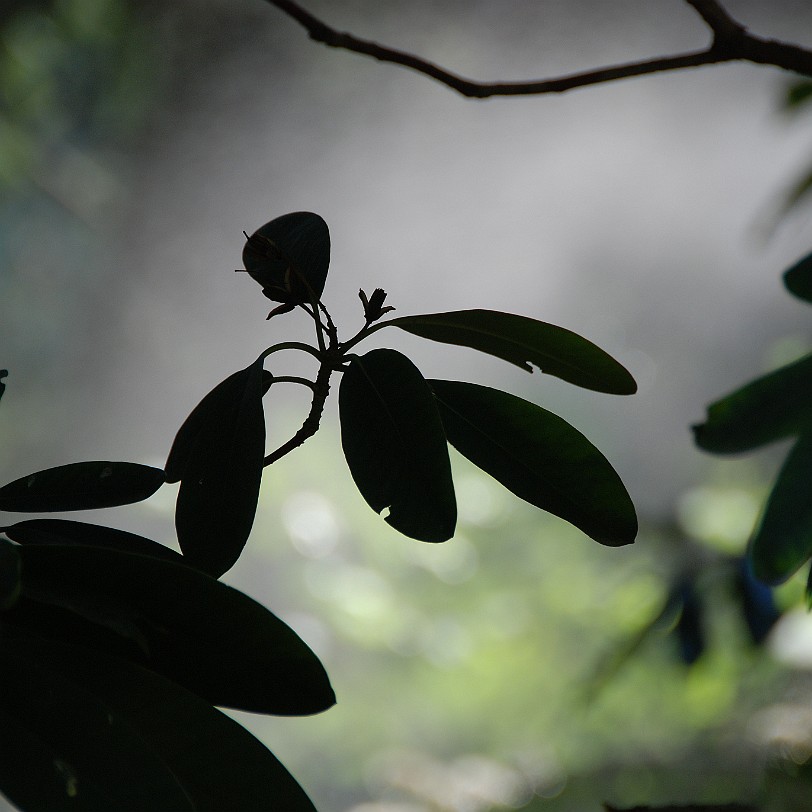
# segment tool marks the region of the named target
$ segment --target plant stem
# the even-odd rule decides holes
[[[329,393],[329,382],[330,376],[334,370],[331,362],[323,360],[315,380],[312,384],[313,396],[309,413],[300,428],[293,437],[265,457],[263,465],[268,466],[301,445],[318,431],[325,402]]]

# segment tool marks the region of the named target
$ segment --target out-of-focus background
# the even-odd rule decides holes
[[[803,582],[789,583],[776,597],[786,612],[762,647],[749,645],[721,560],[742,553],[783,449],[734,460],[711,459],[694,448],[689,428],[714,398],[809,349],[809,311],[782,290],[779,273],[811,248],[807,211],[777,221],[782,195],[807,169],[812,122],[781,111],[790,77],[772,69],[736,64],[631,80],[549,97],[470,101],[403,69],[314,45],[297,25],[261,0],[4,0],[0,15],[0,366],[10,369],[0,420],[4,482],[46,466],[87,459],[122,459],[161,465],[181,420],[208,389],[277,340],[310,337],[295,314],[265,322],[270,304],[246,275],[235,275],[246,232],[289,210],[316,210],[330,225],[334,254],[324,298],[345,336],[362,324],[358,288],[384,287],[398,314],[481,307],[517,312],[570,328],[606,348],[634,373],[641,390],[631,399],[591,393],[466,352],[379,332],[375,339],[408,352],[426,375],[477,381],[508,389],[564,416],[591,438],[619,470],[639,510],[643,528],[633,548],[604,550],[561,521],[529,508],[454,456],[461,516],[456,539],[436,548],[399,537],[368,509],[353,487],[341,454],[332,399],[320,435],[266,472],[257,522],[246,552],[226,579],[285,618],[323,658],[340,699],[334,710],[309,719],[239,718],[289,766],[323,812],[480,812],[534,802],[543,810],[599,810],[601,801],[623,804],[756,799],[765,788],[791,808],[809,795],[802,780],[812,746],[812,623],[798,607]],[[312,2],[306,7],[338,28],[417,53],[477,79],[531,79],[703,47],[709,33],[687,4],[673,0],[499,2]],[[698,565],[708,640],[705,653],[688,668],[665,627],[622,656],[657,614],[675,578]],[[729,0],[729,11],[757,33],[812,46],[812,8],[801,0]],[[168,485],[146,503],[105,515],[104,520],[172,544],[173,488]],[[270,446],[289,437],[303,417],[307,398],[276,386],[267,407]],[[271,368],[276,374],[306,374],[308,365],[280,354]]]

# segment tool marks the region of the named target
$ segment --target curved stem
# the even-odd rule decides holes
[[[270,384],[281,383],[294,383],[306,386],[315,391],[316,384],[308,379],[296,376],[274,376]]]
[[[318,431],[325,402],[329,393],[329,380],[334,368],[328,363],[322,362],[315,381],[312,383],[313,395],[310,410],[301,427],[292,438],[265,457],[263,465],[268,466],[301,445]]]
[[[511,82],[482,82],[466,78],[412,53],[402,51],[337,30],[316,17],[292,0],[266,0],[302,26],[313,40],[331,47],[343,49],[408,68],[436,80],[466,97],[481,99],[496,96],[523,96],[565,92],[573,89],[627,78],[739,60],[771,65],[806,75],[812,75],[812,50],[785,42],[770,40],[754,35],[732,18],[717,0],[685,0],[702,18],[713,33],[713,43],[709,48],[668,56],[609,66],[568,75],[536,80]]]
[[[293,349],[305,352],[322,361],[322,355],[320,351],[310,345],[300,342],[291,341],[289,342],[282,342],[267,349],[260,354],[259,358],[266,358],[272,354],[279,351]]]

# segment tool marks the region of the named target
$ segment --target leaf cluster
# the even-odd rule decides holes
[[[180,553],[150,539],[109,527],[55,517],[28,518],[0,528],[0,665],[5,689],[0,700],[0,724],[15,746],[0,757],[0,789],[23,810],[128,810],[313,809],[307,795],[268,750],[216,708],[223,707],[276,715],[314,714],[329,708],[336,700],[322,663],[297,634],[268,610],[218,580],[239,559],[253,527],[263,470],[316,433],[334,373],[341,376],[338,401],[342,448],[352,477],[365,501],[399,532],[418,540],[443,543],[455,534],[457,508],[448,449],[449,444],[520,498],[573,524],[598,542],[612,547],[633,542],[638,528],[634,507],[619,475],[591,442],[563,419],[517,396],[474,383],[426,379],[408,357],[388,347],[357,355],[354,347],[375,331],[391,326],[436,342],[464,346],[493,355],[532,373],[533,366],[581,387],[614,394],[632,394],[637,386],[628,371],[597,346],[568,330],[525,317],[482,309],[380,320],[391,310],[383,290],[360,294],[365,323],[353,337],[343,342],[322,299],[330,256],[329,230],[318,214],[297,212],[274,219],[246,238],[243,265],[267,297],[278,304],[268,318],[301,309],[314,323],[315,344],[287,342],[269,347],[245,368],[234,372],[203,397],[178,430],[163,469],[130,462],[88,460],[37,471],[0,487],[0,511],[37,514],[107,508],[144,501],[166,483],[179,483],[174,519]],[[280,382],[307,386],[314,397],[300,430],[280,447],[266,455],[264,397]],[[264,369],[269,358],[284,349],[305,352],[319,363],[314,380],[276,374]]]
[[[752,381],[710,405],[706,422],[694,427],[695,441],[701,449],[718,454],[747,452],[773,442],[792,439],[793,445],[777,477],[749,543],[747,558],[755,576],[766,584],[778,584],[788,579],[812,557],[812,503],[809,492],[809,484],[812,477],[812,353],[796,361]],[[812,304],[812,253],[802,259],[785,272],[783,280],[788,291],[801,300]],[[807,597],[812,599],[812,577],[807,584]]]

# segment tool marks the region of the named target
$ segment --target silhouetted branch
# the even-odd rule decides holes
[[[518,96],[565,92],[572,89],[632,77],[740,60],[769,65],[812,76],[812,50],[779,41],[764,39],[748,32],[746,28],[733,19],[716,0],[685,0],[702,18],[714,34],[711,45],[703,50],[611,66],[549,79],[513,82],[480,82],[465,78],[411,53],[401,51],[334,29],[291,0],[266,0],[303,25],[311,39],[331,47],[339,48],[403,66],[433,78],[467,97]]]

